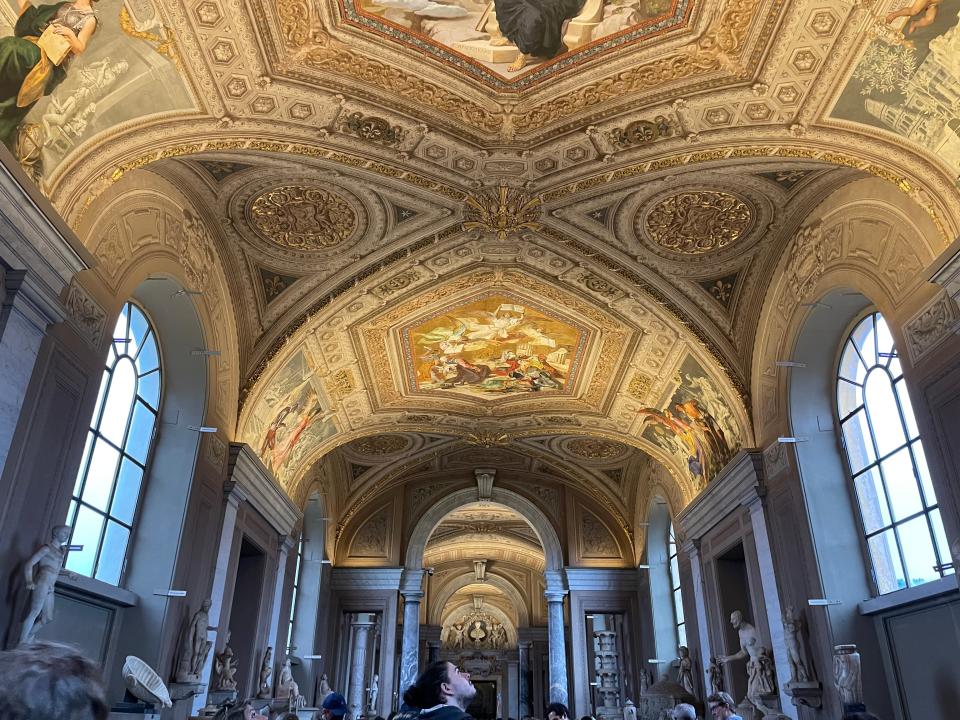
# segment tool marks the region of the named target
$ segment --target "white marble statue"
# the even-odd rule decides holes
[[[369,690],[369,708],[374,711],[377,707],[377,703],[379,698],[379,675],[374,673]]]
[[[71,527],[59,524],[52,529],[50,542],[42,546],[25,562],[24,569],[27,590],[30,591],[29,607],[21,628],[19,639],[20,643],[32,642],[40,628],[52,621],[54,609],[54,588],[65,559],[65,545],[69,542]]]
[[[320,680],[319,691],[318,693],[321,700],[333,692],[328,680],[328,676],[326,673],[322,673]]]
[[[782,622],[784,630],[784,640],[790,666],[792,683],[803,683],[810,682],[812,678],[806,656],[802,635],[802,621],[793,605],[789,605],[785,608],[782,618]]]
[[[267,647],[262,660],[259,672],[259,676],[257,698],[264,699],[271,697],[271,685],[270,681],[272,673],[272,665],[273,651],[272,647]]]
[[[720,662],[726,663],[747,658],[748,683],[747,688],[747,700],[765,716],[779,717],[780,713],[765,704],[763,696],[773,694],[775,690],[772,661],[766,648],[762,646],[759,635],[755,627],[744,620],[741,611],[734,611],[730,618],[731,625],[737,630],[741,647],[737,653],[720,657]]]
[[[690,694],[694,696],[693,663],[689,653],[689,649],[685,646],[679,646],[678,650],[679,656],[677,663],[678,665],[678,673],[677,682]]]
[[[861,678],[861,661],[856,645],[837,645],[834,649],[834,681],[843,706],[859,706],[863,701]]]
[[[723,670],[717,657],[713,656],[710,659],[710,665],[707,672],[710,688],[710,694],[715,694],[724,691],[724,683]]]
[[[276,696],[282,698],[294,697],[295,699],[300,697],[299,687],[293,677],[291,665],[291,660],[287,657],[280,671]]]
[[[644,668],[639,669],[640,689],[640,694],[641,696],[645,695],[651,683],[651,678],[650,671]]]
[[[220,653],[215,654],[214,659],[214,670],[216,678],[213,688],[216,691],[231,691],[237,689],[237,683],[235,679],[235,675],[237,670],[237,663],[234,656],[234,652],[230,645],[226,644]],[[229,635],[226,642],[229,643]]]
[[[497,623],[492,626],[490,638],[492,647],[496,650],[504,648],[507,643],[507,637],[506,630],[502,624]]]
[[[209,624],[209,612],[211,605],[210,599],[206,599],[202,603],[200,608],[193,616],[189,624],[185,629],[181,637],[178,652],[178,660],[175,675],[175,681],[179,683],[199,683],[212,642],[207,639],[207,632]]]
[[[466,639],[466,627],[461,623],[457,623],[452,627],[454,634],[453,647],[458,649],[464,647]]]

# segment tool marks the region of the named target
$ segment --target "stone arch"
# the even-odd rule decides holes
[[[465,573],[449,580],[438,593],[431,607],[429,624],[440,624],[442,620],[442,614],[444,606],[457,591],[476,582],[475,576],[470,573]],[[508,580],[495,574],[487,573],[486,583],[504,593],[516,607],[519,626],[529,626],[529,614],[526,603],[518,589]]]
[[[508,507],[524,517],[537,535],[544,550],[547,571],[560,571],[564,566],[562,548],[556,530],[547,517],[538,507],[524,497],[510,490],[494,487],[491,494],[491,502]],[[462,506],[477,502],[477,488],[465,488],[440,500],[430,507],[418,520],[407,542],[404,567],[409,570],[423,570],[423,555],[429,538],[445,516]]]

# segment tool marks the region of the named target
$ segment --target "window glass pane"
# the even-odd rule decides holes
[[[861,410],[844,422],[842,428],[848,456],[852,472],[856,473],[877,459],[870,436],[865,410]]]
[[[888,593],[906,587],[906,582],[895,539],[893,530],[889,530],[868,539],[868,545],[872,561],[878,589],[881,594]]]
[[[879,363],[887,367],[891,358],[895,352],[894,341],[887,324],[884,318],[878,314],[875,318],[876,336],[879,353]]]
[[[126,350],[126,342],[117,342],[120,341],[125,341],[129,338],[128,329],[128,322],[127,309],[126,305],[118,316],[113,333],[114,347],[119,354],[123,354]]]
[[[869,417],[880,456],[886,455],[907,442],[889,376],[884,370],[875,370],[868,375],[865,387],[865,395]]]
[[[678,645],[687,646],[687,642],[685,626],[682,625],[678,627]]]
[[[130,305],[130,334],[133,340],[129,351],[131,355],[136,354],[136,350],[140,348],[149,330],[149,325],[143,313],[136,306]]]
[[[92,424],[96,423],[99,418],[102,406],[109,381],[111,375],[110,372],[104,372],[102,377],[98,395],[92,417]]]
[[[951,557],[944,528],[939,510],[935,510],[930,513],[930,518],[940,558],[943,563],[951,563]],[[956,568],[944,570],[944,574],[953,574],[956,570]]]
[[[131,410],[136,386],[136,376],[132,362],[128,359],[121,358],[115,367],[109,389],[100,426],[100,430],[103,435],[117,445],[122,446],[128,418]]]
[[[113,517],[126,524],[132,524],[142,481],[142,469],[125,457],[121,464],[120,472],[110,513]]]
[[[140,353],[137,357],[137,365],[141,374],[146,373],[159,367],[159,361],[157,347],[154,337],[155,336],[151,334],[144,346],[140,349]]]
[[[135,404],[131,426],[125,449],[133,458],[145,464],[152,437],[155,416],[139,399]]]
[[[863,394],[862,387],[842,379],[838,383],[838,401],[839,417],[843,419],[856,410],[863,404]]]
[[[855,479],[855,484],[865,532],[870,534],[892,523],[879,471],[875,467],[862,474]]]
[[[902,379],[895,384],[897,394],[906,424],[907,429],[910,439],[916,438],[919,433],[917,426],[915,417],[907,388],[904,380]]]
[[[73,497],[78,497],[80,493],[81,488],[90,459],[90,452],[94,437],[93,432],[88,432],[83,453],[81,457],[81,463],[77,475],[73,492]]]
[[[854,330],[852,334],[852,338],[860,352],[863,362],[868,369],[877,364],[874,327],[874,317],[871,316],[864,319]]]
[[[74,523],[76,510],[77,510],[77,502],[74,500],[72,500],[69,506],[67,518],[65,524],[72,527]]]
[[[66,566],[70,570],[86,576],[91,576],[92,574],[104,519],[102,515],[86,507],[81,506],[78,511],[73,533],[70,544],[83,546],[83,551],[70,551]]]
[[[155,410],[159,409],[160,375],[158,371],[154,371],[140,377],[138,385],[138,395],[151,407]]]
[[[674,592],[674,604],[677,624],[681,624],[685,622],[681,593],[679,589]]]
[[[922,441],[918,440],[911,445],[917,466],[917,470],[926,502],[928,507],[936,505],[937,501],[935,491],[933,487],[923,448]]]
[[[106,511],[110,500],[120,453],[102,440],[98,439],[94,447],[91,459],[83,494],[84,501],[102,511]]]
[[[113,522],[109,522],[105,533],[101,551],[101,555],[97,566],[96,579],[115,585],[119,583],[129,535],[129,530]]]
[[[672,586],[677,588],[679,585],[679,577],[678,560],[675,554],[670,561],[670,571]]]
[[[923,508],[909,450],[905,448],[881,463],[881,465],[895,520],[900,520],[920,512]]]
[[[921,584],[939,578],[940,574],[933,567],[938,564],[933,546],[933,542],[927,520],[924,515],[897,527],[906,563],[911,585]]]
[[[863,365],[855,347],[852,343],[848,342],[842,355],[839,373],[841,377],[861,385],[866,376],[867,370]]]

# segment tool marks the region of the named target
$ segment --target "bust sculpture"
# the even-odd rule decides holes
[[[747,700],[765,716],[769,715],[777,717],[781,714],[764,703],[763,696],[775,693],[775,686],[772,660],[767,649],[761,643],[759,635],[755,627],[744,620],[741,611],[734,611],[730,618],[731,625],[737,630],[741,647],[737,653],[721,657],[719,662],[726,663],[747,658],[747,673],[748,677],[747,692]]]
[[[257,698],[262,699],[269,698],[271,694],[271,685],[270,681],[272,673],[272,662],[273,652],[272,647],[267,647],[262,660],[259,672],[259,677]]]
[[[209,612],[211,605],[210,599],[206,599],[202,603],[200,608],[194,615],[181,636],[178,651],[178,660],[175,675],[175,681],[179,683],[199,683],[205,662],[212,644],[206,637],[209,624]]]
[[[40,628],[52,621],[54,608],[54,588],[65,559],[65,545],[69,542],[71,527],[64,525],[59,525],[52,528],[50,541],[38,549],[25,563],[24,570],[27,590],[31,592],[27,613],[22,625],[19,639],[20,643],[32,642]]]
[[[237,690],[237,683],[234,676],[237,670],[237,664],[234,656],[234,652],[228,643],[220,653],[215,654],[214,659],[214,671],[216,675],[216,680],[214,686],[214,690],[225,691]]]

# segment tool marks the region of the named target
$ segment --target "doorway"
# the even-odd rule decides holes
[[[265,557],[263,551],[244,537],[241,543],[229,621],[229,643],[240,663],[237,679],[241,696],[252,695],[257,690],[253,685],[252,676],[254,667],[258,667],[261,659],[257,654],[257,631],[260,626],[259,618],[265,568]]]
[[[476,696],[467,709],[466,712],[476,720],[496,720],[497,716],[497,681],[471,681],[477,691]]]

